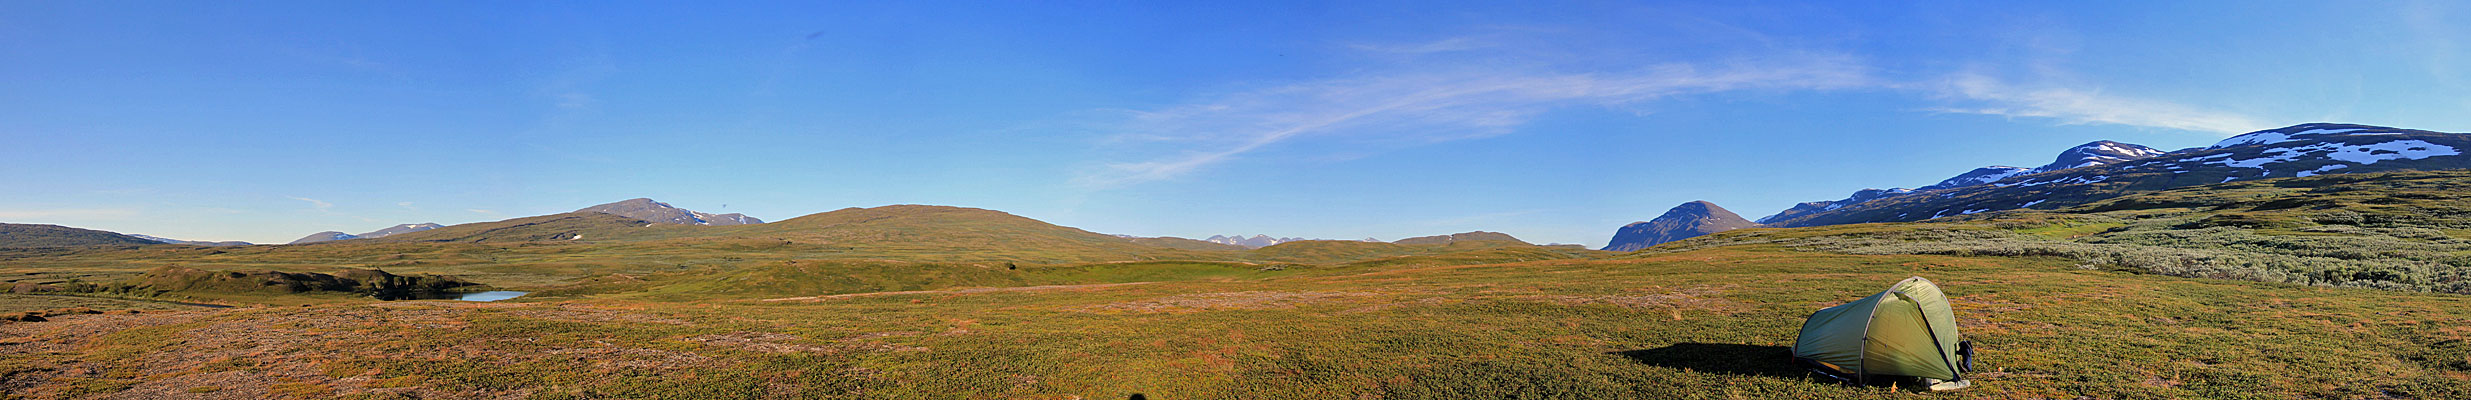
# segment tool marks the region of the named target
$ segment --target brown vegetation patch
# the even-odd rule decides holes
[[[1566,305],[1581,305],[1598,304],[1618,306],[1637,309],[1661,309],[1675,311],[1674,318],[1681,319],[1679,310],[1700,310],[1729,315],[1748,310],[1748,305],[1718,296],[1734,285],[1697,286],[1668,291],[1661,288],[1647,288],[1633,289],[1634,292],[1657,292],[1653,294],[1635,295],[1603,295],[1587,296],[1565,295],[1534,295],[1513,297],[1520,300],[1538,301]]]
[[[689,337],[683,340],[709,345],[738,348],[744,350],[769,353],[836,353],[854,351],[923,351],[925,348],[892,344],[863,340],[869,338],[886,336],[863,335],[857,340],[831,345],[815,345],[798,343],[802,338],[794,335],[766,332],[750,332],[742,331],[725,334],[704,335]],[[915,335],[915,332],[900,332]]]
[[[698,353],[640,348],[611,346],[606,347],[556,348],[547,350],[542,353],[563,357],[569,360],[588,362],[599,368],[610,369],[679,369],[708,366],[716,360]]]
[[[969,294],[1003,292],[1015,292],[1061,290],[1084,290],[1122,286],[1149,284],[1154,282],[1131,282],[1124,283],[1031,286],[1017,287],[992,287],[934,290],[855,293],[817,296],[809,296],[765,299],[759,300],[766,302],[797,301],[813,301],[895,295],[928,294]]]
[[[1188,294],[1141,301],[1124,302],[1073,308],[1077,311],[1090,312],[1126,312],[1141,313],[1186,312],[1217,310],[1293,308],[1305,304],[1351,297],[1375,296],[1380,294],[1360,292],[1295,292],[1248,291],[1240,292]]]
[[[801,339],[793,335],[765,332],[742,332],[724,334],[695,336],[686,338],[687,341],[719,346],[732,347],[753,351],[771,353],[785,353],[808,352],[824,353],[836,351],[836,349],[820,346],[790,343]]]
[[[602,323],[645,323],[684,326],[695,325],[689,321],[641,313],[572,304],[561,304],[553,307],[541,308],[529,308],[512,312],[512,314],[529,318],[565,322]]]
[[[1428,306],[1448,303],[1451,300],[1441,297],[1427,297],[1411,302],[1390,302],[1374,304],[1350,309],[1341,312],[1344,313],[1363,313],[1383,311],[1413,306]]]

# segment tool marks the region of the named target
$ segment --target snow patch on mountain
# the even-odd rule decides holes
[[[2225,139],[2207,148],[2214,149],[2241,146],[2277,144],[2307,139],[2320,136],[2384,136],[2405,134],[2402,130],[2394,128],[2348,124],[2312,123],[2277,129],[2252,132]]]
[[[1239,246],[1250,248],[1259,248],[1289,242],[1311,240],[1303,238],[1275,238],[1260,234],[1249,237],[1238,235],[1214,235],[1203,240],[1208,242]]]
[[[2299,177],[2305,177],[2312,176],[2332,171],[2338,169],[2348,168],[2350,165],[2338,164],[2333,165],[2327,165],[2314,170],[2306,171],[2301,171],[2296,174]]]
[[[2461,155],[2458,149],[2421,140],[2395,140],[2369,144],[2322,143],[2311,145],[2264,149],[2262,157],[2239,159],[2228,153],[2190,159],[2207,164],[2271,170],[2274,166],[2288,162],[2315,159],[2326,159],[2361,165],[2367,165],[2390,160],[2417,160],[2431,157]],[[2309,176],[2346,167],[2341,165],[2334,165],[2310,171],[2300,171],[2296,176]]]
[[[2438,156],[2452,156],[2461,154],[2457,149],[2420,140],[2397,140],[2367,145],[2345,145],[2336,148],[2325,156],[2332,159],[2366,165],[2380,161],[2401,159],[2414,160]]]

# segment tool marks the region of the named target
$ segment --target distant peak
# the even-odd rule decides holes
[[[1489,241],[1515,242],[1521,244],[1531,244],[1510,235],[1498,232],[1480,231],[1472,231],[1453,234],[1406,238],[1391,242],[1397,244],[1425,245],[1438,244],[1446,244],[1458,242]]]
[[[1711,202],[1699,200],[1680,204],[1668,210],[1665,215],[1670,216],[1681,214],[1706,215],[1716,211],[1723,211],[1729,214],[1729,211]]]
[[[1663,214],[1649,221],[1628,224],[1618,230],[1612,240],[1604,249],[1610,251],[1632,251],[1668,242],[1735,229],[1753,227],[1757,225],[1730,211],[1707,201],[1692,201],[1673,207]]]
[[[760,224],[762,220],[738,214],[712,214],[680,208],[647,198],[635,198],[626,200],[579,209],[578,212],[594,212],[617,215],[656,223],[686,225],[727,225]]]
[[[2372,125],[2345,123],[2321,122],[2313,122],[2294,125],[2286,127],[2266,130],[2258,132],[2270,131],[2291,132],[2298,132],[2310,130],[2327,129],[2355,129],[2378,130],[2399,130],[2396,128]]]
[[[2148,158],[2165,154],[2165,151],[2145,146],[2106,140],[2099,140],[2074,147],[2060,153],[2053,162],[2037,169],[2033,172],[2043,172],[2115,164],[2120,162]]]

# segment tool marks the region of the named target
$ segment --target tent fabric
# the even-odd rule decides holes
[[[1883,375],[1906,376],[1953,381],[1961,379],[1958,333],[1955,326],[1952,309],[1938,287],[1923,277],[1912,277],[1896,283],[1887,290],[1855,301],[1817,311],[1805,323],[1794,347],[1794,357],[1824,364],[1858,376]]]

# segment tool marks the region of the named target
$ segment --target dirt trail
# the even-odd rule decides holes
[[[1031,286],[1019,287],[997,287],[935,290],[879,292],[858,293],[764,299],[760,300],[766,302],[795,301],[810,301],[834,299],[894,295],[921,294],[965,294],[1003,292],[1080,289],[1088,289],[1148,284],[1156,282],[1131,282],[1124,283]]]

